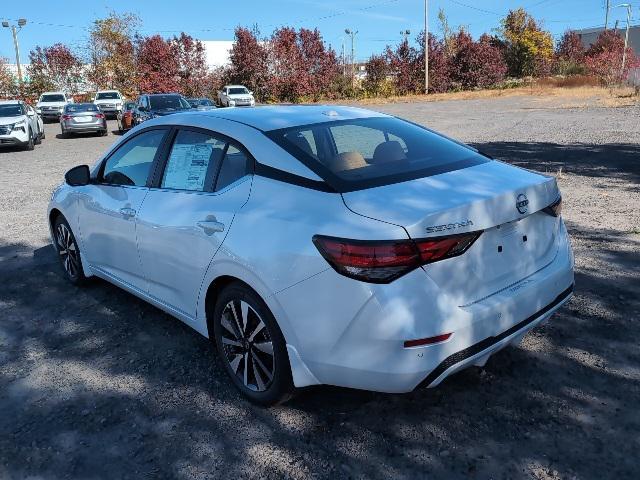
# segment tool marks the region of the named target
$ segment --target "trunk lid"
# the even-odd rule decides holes
[[[463,255],[424,266],[425,271],[438,285],[460,305],[472,303],[523,279],[542,268],[552,261],[557,251],[558,219],[540,211],[558,198],[559,194],[555,179],[496,161],[429,177],[370,189],[343,193],[346,206],[356,213],[404,227],[412,239],[434,237],[483,230],[482,236]]]

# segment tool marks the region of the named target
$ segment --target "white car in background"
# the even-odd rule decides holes
[[[66,105],[73,102],[72,96],[68,95],[64,92],[59,91],[57,92],[45,92],[40,96],[36,106],[37,113],[45,120],[53,120],[58,121]]]
[[[453,373],[471,365],[483,365],[493,353],[520,340],[570,298],[574,282],[572,249],[560,214],[561,196],[555,178],[509,165],[413,123],[376,112],[355,108],[316,106],[277,106],[181,113],[154,118],[133,129],[91,168],[83,164],[70,170],[52,196],[48,211],[51,238],[68,279],[78,285],[92,275],[106,279],[185,322],[216,344],[219,358],[235,386],[252,401],[268,405],[288,398],[295,387],[324,384],[388,392],[408,392],[421,385],[433,387]]]
[[[35,144],[39,144],[45,136],[41,118],[37,114],[31,106],[20,100],[7,100],[5,101],[0,101],[0,146],[20,146],[28,150],[33,150]]]
[[[245,86],[239,85],[226,85],[218,93],[218,101],[220,105],[225,107],[244,106],[255,106],[255,100],[253,96],[253,92],[249,91]]]
[[[92,102],[107,116],[117,117],[118,113],[122,111],[125,100],[124,96],[118,90],[102,90],[97,92]]]

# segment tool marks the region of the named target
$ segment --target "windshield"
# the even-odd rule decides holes
[[[22,105],[18,104],[6,104],[4,105],[0,105],[0,117],[10,117],[23,115],[24,111]]]
[[[40,99],[41,102],[64,102],[66,101],[64,96],[60,94],[50,94],[46,95],[42,95]]]
[[[489,160],[470,147],[458,143],[420,126],[392,117],[383,117],[330,122],[270,131],[265,134],[323,178],[335,191],[344,192],[405,181],[439,174],[484,163]]]
[[[113,99],[120,99],[119,93],[115,92],[102,92],[97,94],[96,99],[96,100]]]
[[[100,111],[96,105],[89,103],[83,103],[81,104],[70,104],[65,107],[65,113],[84,112],[89,112]]]
[[[152,110],[173,110],[190,109],[191,107],[187,101],[182,97],[178,95],[155,95],[149,97],[150,106]]]
[[[246,94],[250,93],[248,91],[245,87],[238,87],[236,88],[229,88],[229,94]]]

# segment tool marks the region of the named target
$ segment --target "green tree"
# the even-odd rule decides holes
[[[134,43],[135,33],[140,21],[139,17],[131,13],[125,13],[121,14],[111,13],[108,17],[95,20],[89,30],[88,54],[90,63],[88,78],[96,89],[107,88],[116,88],[127,96],[133,96],[136,92],[136,85]]]
[[[5,58],[0,57],[0,98],[7,98],[14,97],[17,93],[17,80],[16,78],[9,69]]]
[[[554,54],[552,35],[540,27],[534,18],[523,9],[523,7],[516,10],[511,10],[501,22],[500,33],[506,48],[506,59],[510,76],[519,77],[543,74],[547,71]]]

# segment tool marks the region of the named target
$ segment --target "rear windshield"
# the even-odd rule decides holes
[[[191,107],[187,101],[183,98],[178,95],[159,95],[155,96],[149,96],[150,105],[151,109],[158,110],[173,110],[190,109]]]
[[[47,95],[42,95],[40,99],[41,102],[64,102],[65,100],[64,96],[59,94],[51,94]]]
[[[100,111],[96,105],[88,103],[83,103],[85,104],[70,104],[65,107],[65,111],[68,113],[79,112],[96,111]]]
[[[330,187],[339,192],[358,190],[435,175],[484,163],[490,160],[470,147],[456,142],[420,126],[392,117],[382,117],[329,122],[265,132],[269,137],[320,176]]]
[[[125,110],[132,110],[136,107],[136,103],[134,102],[127,102],[124,107]]]
[[[24,115],[24,111],[21,104],[6,104],[4,105],[0,105],[0,117],[8,117]]]
[[[101,92],[103,93],[98,93],[96,97],[97,100],[112,99],[119,99],[120,97],[118,93],[116,92]]]

